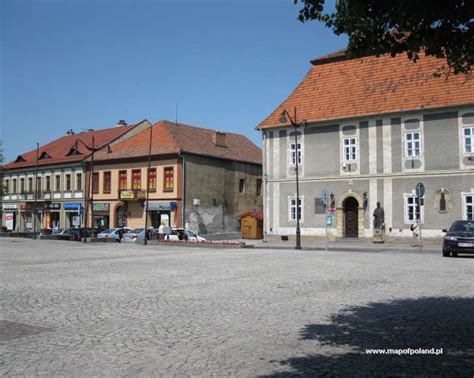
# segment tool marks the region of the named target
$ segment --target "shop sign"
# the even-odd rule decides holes
[[[110,204],[108,203],[94,203],[93,206],[93,210],[96,211],[107,211],[107,213],[110,209]]]
[[[133,199],[135,198],[134,193],[133,191],[125,190],[124,190],[120,192],[120,199]]]
[[[5,225],[8,231],[12,231],[14,228],[14,213],[6,213],[5,216]]]
[[[60,210],[61,206],[61,203],[49,203],[48,205],[48,209],[53,210]]]
[[[19,208],[22,210],[32,210],[33,206],[33,203],[29,202],[21,202],[23,203],[19,203]]]
[[[171,203],[169,202],[157,202],[159,201],[152,202],[150,201],[148,205],[148,210],[151,211],[171,211],[172,209]]]
[[[70,210],[79,211],[81,208],[81,204],[79,203],[64,203],[64,210]]]
[[[2,207],[4,210],[13,210],[17,209],[17,205],[15,204],[3,204]]]

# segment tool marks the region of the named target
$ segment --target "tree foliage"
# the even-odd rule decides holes
[[[325,12],[325,0],[293,0],[295,4],[302,4],[299,14],[298,19],[303,22],[314,20],[321,21],[338,35],[346,33],[349,37],[347,51],[348,57],[357,57],[369,54],[378,56],[389,52],[393,56],[405,52],[410,60],[417,62],[421,53],[439,58],[445,58],[450,70],[454,73],[471,73],[474,60],[474,0],[445,0],[441,1],[407,0],[336,0],[336,9],[332,12]]]

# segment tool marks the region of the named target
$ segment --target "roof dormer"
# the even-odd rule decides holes
[[[26,161],[23,157],[22,155],[18,155],[15,161],[15,163],[23,162],[27,162]]]
[[[78,149],[77,143],[74,143],[72,147],[71,147],[69,151],[66,155],[67,156],[69,156],[82,155],[82,154]]]
[[[49,159],[51,158],[49,154],[45,151],[43,151],[40,155],[38,159],[38,160]]]

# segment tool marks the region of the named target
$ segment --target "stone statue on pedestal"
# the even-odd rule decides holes
[[[374,211],[373,216],[374,217],[373,222],[373,242],[376,243],[384,243],[385,239],[385,228],[384,209],[380,206],[380,202],[377,202],[377,207]]]

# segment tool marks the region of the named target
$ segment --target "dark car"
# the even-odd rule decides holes
[[[450,256],[456,257],[458,253],[474,253],[474,221],[455,221],[452,225],[449,230],[443,229],[443,232],[447,232],[443,240],[443,256]]]
[[[84,228],[70,228],[65,230],[60,234],[63,235],[71,235],[73,239],[73,240],[80,241],[84,236],[88,236],[88,231]]]

